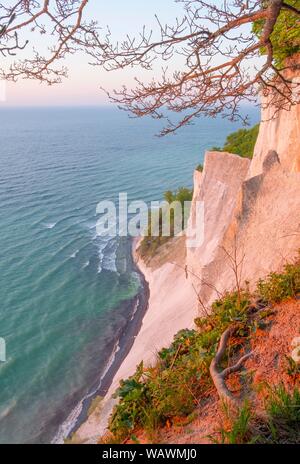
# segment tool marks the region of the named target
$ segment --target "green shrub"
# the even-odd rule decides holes
[[[300,443],[300,393],[299,388],[295,388],[290,394],[282,384],[273,389],[269,389],[270,395],[266,405],[266,410],[269,417],[270,440],[274,443]]]
[[[252,415],[250,406],[247,401],[233,417],[227,411],[227,415],[231,423],[228,431],[223,427],[217,431],[221,438],[220,440],[211,438],[215,443],[220,444],[246,444],[253,443],[255,440],[252,429],[251,424]]]
[[[227,138],[223,148],[217,147],[213,147],[211,151],[223,151],[228,152],[242,156],[248,158],[252,159],[256,141],[258,136],[259,128],[259,124],[258,124],[249,129],[241,129],[237,131],[230,134]]]
[[[277,21],[272,34],[271,35],[271,40],[273,48],[273,53],[275,64],[278,69],[283,68],[285,59],[300,51],[300,37],[299,16],[291,11],[289,10],[282,10]],[[259,38],[262,33],[265,21],[264,19],[253,22],[253,31]],[[286,0],[286,3],[295,7],[299,10],[300,8],[300,0]],[[261,54],[266,54],[266,50],[264,46],[261,49]],[[264,3],[266,7],[268,3],[266,0]]]
[[[193,196],[193,190],[185,187],[181,187],[174,192],[170,191],[166,191],[164,194],[164,200],[170,203],[177,201],[179,201],[180,202],[182,206],[184,206],[184,202],[189,201],[191,201]]]
[[[280,385],[274,389],[270,389],[270,395],[267,404],[266,409],[271,419],[275,421],[279,420],[284,421],[289,424],[295,423],[300,425],[300,392],[298,388],[295,388],[290,394],[283,385]]]
[[[162,236],[162,226],[164,215],[169,213],[160,208],[158,216],[159,225],[158,223],[159,235],[157,236],[153,236],[151,228],[151,221],[153,213],[150,212],[148,218],[148,229],[147,233],[141,242],[139,249],[140,255],[144,258],[151,257],[155,255],[159,247],[168,242],[170,238],[174,237],[174,212],[171,208],[170,212],[170,236]],[[179,189],[174,192],[170,191],[166,191],[164,194],[164,200],[170,204],[176,201],[181,203],[182,208],[182,216],[184,221],[184,217],[183,213],[184,209],[184,203],[192,200],[193,194],[193,190],[184,187],[180,187]],[[184,223],[183,223],[181,228],[184,228]]]
[[[203,172],[203,165],[201,164],[199,164],[196,168],[197,171],[202,172]]]
[[[113,413],[110,424],[110,430],[113,434],[121,439],[131,434],[139,426],[150,432],[159,426],[176,417],[185,417],[192,413],[201,402],[201,397],[213,384],[208,370],[212,360],[216,353],[220,338],[224,330],[233,322],[239,322],[241,327],[238,333],[240,337],[249,334],[246,325],[246,310],[249,303],[247,295],[243,295],[242,302],[238,304],[237,293],[227,294],[212,306],[212,314],[205,318],[196,320],[197,330],[182,330],[176,334],[171,345],[158,353],[158,359],[155,368],[144,370],[143,363],[139,365],[135,374],[127,380],[122,381],[116,395],[120,400]],[[228,354],[232,355],[235,349],[231,346],[228,350]]]
[[[286,299],[291,297],[295,297],[300,291],[300,262],[296,262],[295,264],[289,264],[284,267],[284,271],[281,273],[270,273],[268,277],[264,280],[259,280],[257,288],[257,291],[259,295],[265,302],[269,303],[273,303],[280,302]]]
[[[247,318],[247,309],[250,304],[250,295],[246,292],[241,292],[240,296],[237,292],[233,292],[231,293],[227,293],[220,299],[215,301],[212,305],[212,313],[210,318],[216,326],[221,327],[224,329],[231,324],[241,322],[246,322]]]
[[[147,384],[141,380],[144,372],[143,363],[141,363],[133,376],[126,380],[122,380],[119,387],[114,396],[120,398],[118,406],[114,411],[110,421],[110,430],[116,438],[121,440],[125,436],[138,425],[144,425],[145,421],[147,402]]]

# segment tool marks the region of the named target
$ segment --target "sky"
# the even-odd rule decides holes
[[[60,84],[50,86],[31,80],[21,80],[16,83],[12,83],[0,81],[0,106],[27,106],[68,105],[99,105],[108,104],[107,97],[100,87],[110,90],[120,87],[124,84],[130,85],[135,75],[149,79],[146,71],[140,71],[129,69],[113,72],[108,72],[99,67],[93,67],[88,64],[88,57],[80,53],[66,59],[64,63],[69,69],[69,77]],[[102,0],[89,0],[89,6],[85,17],[97,19],[100,26],[104,28],[109,24],[114,40],[119,40],[128,33],[135,35],[139,32],[144,24],[150,27],[155,24],[154,16],[156,12],[163,22],[169,22],[182,12],[182,6],[173,0],[113,0],[109,2]],[[45,36],[41,36],[38,41],[41,47],[41,40],[45,42],[42,46],[46,44]]]

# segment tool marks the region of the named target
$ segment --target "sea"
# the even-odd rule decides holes
[[[126,332],[127,324],[133,313],[137,295],[141,292],[142,280],[132,260],[130,238],[123,237],[99,236],[96,230],[97,217],[96,206],[103,200],[117,202],[120,191],[128,194],[128,200],[161,200],[165,190],[174,190],[182,186],[193,187],[193,171],[198,164],[203,162],[205,151],[213,146],[222,146],[228,134],[242,126],[241,122],[234,123],[222,118],[200,118],[173,136],[157,137],[164,123],[151,119],[134,119],[114,107],[44,107],[0,108],[0,336],[6,345],[6,362],[0,362],[0,443],[49,443],[62,440],[70,433],[82,410],[83,401],[96,395],[106,372],[113,362],[120,334]],[[258,108],[246,107],[242,109],[249,114],[254,125],[259,119]]]

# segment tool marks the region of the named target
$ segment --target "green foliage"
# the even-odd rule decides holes
[[[300,37],[299,16],[288,10],[282,10],[280,14],[271,36],[271,40],[273,47],[273,51],[276,67],[279,69],[283,68],[285,59],[300,51]],[[253,31],[259,38],[263,30],[265,20],[260,20],[253,23]],[[286,3],[300,9],[300,0],[286,0]],[[261,49],[261,54],[266,54],[266,50],[263,46]],[[267,6],[268,2],[264,1],[266,8]]]
[[[266,418],[256,416],[254,411],[252,411],[248,402],[232,417],[230,411],[226,413],[231,424],[228,428],[223,427],[217,431],[221,440],[212,439],[217,443],[228,444],[243,444],[260,443],[265,444],[300,443],[300,393],[299,388],[295,388],[290,393],[282,384],[274,388],[268,387],[269,397],[266,403]]]
[[[279,302],[291,297],[295,297],[300,291],[300,261],[298,261],[294,264],[289,264],[284,267],[284,271],[281,273],[270,273],[268,277],[264,280],[260,280],[258,283],[257,290],[260,297],[266,302],[270,303],[274,303]]]
[[[243,336],[248,335],[247,325],[242,326],[249,301],[246,294],[242,299],[242,303],[238,304],[237,293],[226,295],[213,306],[211,315],[195,321],[197,326],[196,330],[183,330],[177,333],[170,347],[162,349],[158,355],[157,365],[153,368],[145,370],[143,364],[139,365],[135,375],[128,380],[122,381],[119,389],[116,394],[121,400],[114,411],[110,424],[110,431],[121,440],[133,433],[136,428],[142,427],[149,432],[153,432],[158,425],[163,425],[177,417],[185,417],[190,415],[201,402],[201,398],[211,386],[211,378],[209,374],[209,366],[216,353],[219,341],[224,329],[234,322],[238,322],[242,325],[238,335]],[[237,347],[230,346],[230,356]]]
[[[145,409],[147,396],[147,385],[141,380],[143,373],[143,363],[141,363],[133,376],[126,380],[122,380],[119,387],[114,396],[120,398],[119,404],[112,416],[110,423],[110,430],[114,435],[117,440],[122,438],[128,435],[129,431],[133,429],[136,425],[144,425],[146,422],[147,413]]]
[[[246,402],[235,415],[231,418],[229,412],[227,412],[227,416],[229,417],[231,424],[228,431],[223,426],[218,432],[221,438],[220,440],[212,440],[216,443],[221,444],[247,444],[255,442],[253,435],[251,424],[252,417],[251,408],[248,402]]]
[[[202,172],[203,172],[203,165],[201,164],[199,164],[196,168],[197,171]]]
[[[170,211],[164,210],[161,207],[158,213],[159,229],[159,235],[155,237],[152,233],[151,226],[151,222],[153,215],[150,210],[148,220],[148,224],[149,224],[147,233],[141,243],[139,249],[140,254],[143,258],[154,256],[158,249],[160,247],[167,242],[170,238],[174,237],[174,212],[172,208]],[[171,204],[174,202],[180,202],[182,209],[182,216],[183,218],[184,203],[192,200],[193,190],[184,187],[180,187],[176,192],[168,191],[164,192],[164,199],[167,203]],[[170,214],[170,236],[163,236],[162,230],[162,226],[163,220],[166,214]],[[185,224],[182,224],[183,229]]]
[[[279,443],[300,443],[300,393],[299,388],[294,388],[293,392],[288,392],[283,385],[279,385],[279,386],[269,390],[270,391],[270,395],[266,405],[266,410],[269,416],[269,427],[272,442]]]
[[[250,296],[247,292],[241,291],[226,294],[212,304],[211,313],[204,317],[195,319],[196,330],[182,330],[176,334],[172,343],[168,348],[163,348],[158,354],[157,364],[153,367],[145,369],[142,362],[138,367],[135,375],[121,382],[115,396],[120,399],[113,412],[109,427],[116,442],[133,435],[135,430],[141,427],[151,435],[157,428],[173,421],[176,423],[176,418],[190,416],[196,408],[200,406],[203,398],[212,385],[209,369],[212,360],[216,353],[221,335],[229,326],[236,325],[235,336],[228,347],[224,356],[224,367],[228,365],[229,358],[238,353],[262,319],[270,315],[268,311],[260,312],[255,320],[250,310]],[[230,428],[219,430],[222,443],[251,443],[256,442],[269,443],[286,442],[292,437],[300,443],[300,391],[295,389],[291,394],[281,386],[269,391],[269,398],[266,408],[269,418],[264,421],[251,415],[250,406],[246,403],[232,419]],[[276,283],[274,291],[274,273],[258,285],[263,291],[264,299],[267,301],[294,295],[300,288],[300,265],[297,261],[295,264],[287,265],[279,280],[275,279]],[[292,370],[291,374],[295,374],[294,366],[289,366]],[[254,423],[260,424],[258,430]]]
[[[191,201],[192,199],[193,194],[193,190],[189,189],[185,187],[181,187],[176,191],[174,192],[170,191],[166,191],[164,194],[164,198],[169,204],[176,201],[179,201],[183,207],[185,201]]]
[[[228,152],[239,155],[248,158],[252,159],[255,145],[258,135],[259,128],[259,124],[258,124],[249,129],[241,129],[233,133],[228,136],[224,145],[223,148],[217,147],[213,147],[211,151],[223,151]]]
[[[223,427],[217,431],[221,439],[212,441],[224,444],[232,444],[261,443],[267,444],[300,443],[300,393],[299,388],[294,388],[290,393],[282,384],[273,388],[268,387],[269,397],[266,403],[266,418],[256,416],[254,411],[251,411],[248,401],[233,417],[229,410],[227,416],[231,424],[228,428]]]
[[[212,312],[211,319],[214,321],[215,325],[220,326],[224,329],[231,324],[240,322],[245,323],[247,319],[247,309],[250,303],[250,297],[248,293],[242,292],[240,296],[237,291],[231,293],[227,293],[220,299],[215,301],[212,305]]]
[[[270,389],[270,396],[267,405],[266,409],[270,417],[274,421],[283,421],[289,424],[297,423],[300,427],[300,392],[298,388],[295,388],[290,394],[283,385],[280,385],[274,389]]]

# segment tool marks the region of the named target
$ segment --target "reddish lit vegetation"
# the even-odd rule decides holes
[[[300,442],[300,369],[289,356],[291,339],[300,332],[300,292],[300,260],[286,266],[282,273],[273,273],[259,283],[254,296],[245,291],[226,294],[212,305],[210,314],[195,320],[196,328],[192,330],[182,330],[175,337],[171,346],[160,351],[156,365],[147,369],[141,362],[134,376],[122,382],[116,394],[120,400],[114,411],[110,421],[110,435],[104,440],[110,442],[138,441],[180,443],[214,442],[227,443],[277,443]],[[215,381],[221,374],[222,382]],[[222,417],[222,427],[218,424]]]

